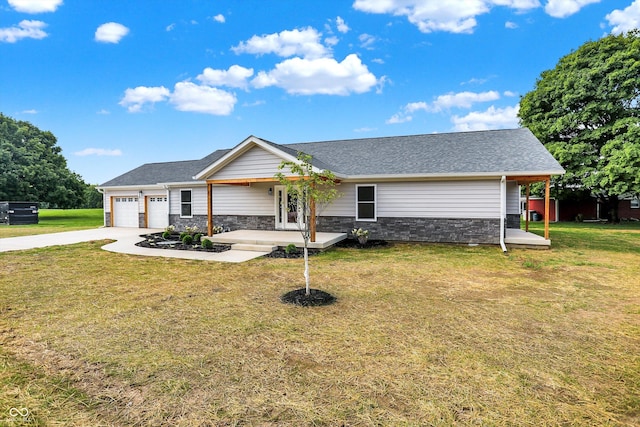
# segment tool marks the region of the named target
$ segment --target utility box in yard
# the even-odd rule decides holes
[[[38,224],[39,220],[38,213],[38,202],[0,202],[0,223],[3,223],[11,225],[19,225]]]

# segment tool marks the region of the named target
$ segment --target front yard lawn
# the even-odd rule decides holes
[[[0,424],[21,425],[122,426],[126,425],[395,426],[442,425],[639,425],[640,414],[640,227],[633,225],[606,227],[596,225],[552,224],[552,250],[512,250],[505,255],[497,247],[399,244],[367,251],[339,247],[311,259],[311,285],[338,297],[335,304],[311,309],[280,303],[280,295],[304,285],[301,260],[261,258],[240,265],[121,255],[100,250],[101,242],[0,254]],[[9,414],[11,408],[28,408],[28,420]]]
[[[39,223],[28,225],[12,225],[0,224],[0,238],[24,236],[86,229],[97,228],[104,224],[103,215],[103,209],[71,209],[67,210],[57,209],[39,209]]]

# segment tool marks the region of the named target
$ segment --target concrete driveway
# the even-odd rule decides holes
[[[161,229],[104,227],[95,229],[17,237],[5,238],[0,238],[0,252],[5,252],[72,244],[107,239],[116,241],[102,247],[102,249],[113,252],[135,255],[210,261],[231,262],[242,262],[265,255],[265,253],[248,251],[232,250],[218,253],[162,249],[143,248],[134,245],[143,240],[139,235],[162,231]]]

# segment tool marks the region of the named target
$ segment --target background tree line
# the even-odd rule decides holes
[[[0,113],[0,201],[39,201],[43,207],[69,209],[74,208],[102,208],[102,195],[98,193],[94,185],[89,185],[77,174],[69,170],[65,159],[54,135],[48,131],[43,131],[28,122],[15,120]]]
[[[635,30],[626,34],[610,35],[595,41],[589,41],[560,60],[554,69],[542,72],[533,90],[521,98],[519,111],[520,123],[531,130],[566,170],[566,175],[552,178],[554,196],[562,200],[595,197],[603,202],[609,221],[618,222],[618,203],[621,197],[638,197],[640,193],[640,32]]]

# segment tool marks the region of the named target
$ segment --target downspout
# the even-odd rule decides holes
[[[170,187],[168,185],[164,185],[163,187],[166,191],[167,199],[167,222],[170,227],[171,225],[170,221],[171,207]]]
[[[96,186],[96,190],[103,196],[103,227],[106,227],[106,216],[104,212],[106,199],[105,197],[105,193],[104,189],[98,188]]]
[[[500,245],[504,253],[506,253],[507,249],[504,241],[505,237],[505,227],[506,205],[506,176],[502,176],[500,183]]]

